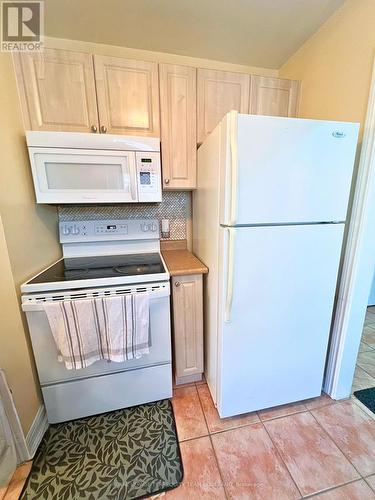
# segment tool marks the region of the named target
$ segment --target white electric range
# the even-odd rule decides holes
[[[26,313],[37,370],[49,422],[55,423],[171,397],[172,391],[170,309],[170,296],[169,273],[160,252],[159,225],[157,220],[92,220],[75,222],[60,222],[59,229],[64,257],[22,285],[22,308]],[[138,293],[147,291],[150,295],[150,353],[138,359],[134,359],[121,363],[98,361],[86,368],[78,370],[68,370],[58,360],[58,353],[43,306],[46,301],[78,300],[88,298]]]

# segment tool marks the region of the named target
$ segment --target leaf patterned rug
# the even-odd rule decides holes
[[[94,500],[98,499],[115,500],[133,499],[155,494],[178,486],[184,477],[172,406],[168,399],[157,402],[50,426],[35,457],[31,471],[20,498],[29,500],[33,499],[55,499],[62,500],[83,499]]]

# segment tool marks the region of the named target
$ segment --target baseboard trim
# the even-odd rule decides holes
[[[19,418],[10,389],[7,383],[4,370],[0,369],[0,396],[4,407],[5,413],[9,423],[14,443],[16,453],[17,463],[19,464],[25,461],[29,460],[29,453],[23,430]]]
[[[46,412],[44,405],[41,405],[38,410],[35,417],[33,422],[26,437],[26,441],[28,449],[30,459],[33,458],[38,448],[49,425],[48,422]]]

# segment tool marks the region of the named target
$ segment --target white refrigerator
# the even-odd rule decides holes
[[[246,115],[232,111],[226,115],[198,150],[198,185],[193,197],[193,247],[195,254],[210,268],[205,285],[205,374],[211,394],[221,417],[226,417],[315,397],[321,393],[339,265],[354,163],[359,125],[353,123]]]

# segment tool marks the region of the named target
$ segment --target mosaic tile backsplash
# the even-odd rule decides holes
[[[61,205],[58,210],[60,222],[69,221],[111,219],[153,219],[157,218],[159,222],[163,219],[169,219],[170,223],[170,239],[174,240],[187,239],[187,233],[186,220],[191,218],[191,192],[173,191],[163,192],[163,198],[161,203],[147,203],[104,205]]]

